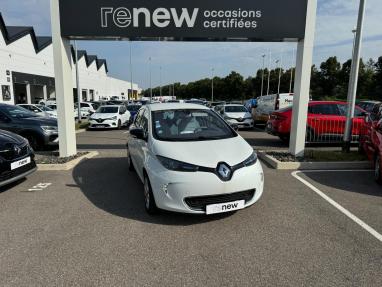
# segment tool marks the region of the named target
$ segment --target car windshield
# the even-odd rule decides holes
[[[128,105],[127,108],[128,111],[131,111],[136,112],[142,107],[139,105]]]
[[[5,105],[7,106],[2,106],[2,111],[7,114],[10,118],[26,118],[39,117],[36,114],[22,107],[17,106]]]
[[[239,113],[248,112],[246,108],[243,106],[226,106],[225,108],[225,112],[230,113]]]
[[[230,138],[237,136],[235,132],[219,117],[214,112],[207,110],[183,109],[185,110],[175,110],[155,111],[152,113],[153,127],[153,132],[154,138],[164,141],[191,141],[214,140]]]
[[[97,113],[107,113],[105,114],[112,113],[118,113],[119,108],[117,107],[113,107],[104,106],[100,107],[97,111]]]
[[[185,101],[185,103],[196,104],[203,105],[205,104],[201,101],[195,100],[189,100]]]
[[[46,112],[51,112],[54,111],[50,108],[42,105],[38,105],[37,107],[42,110]]]

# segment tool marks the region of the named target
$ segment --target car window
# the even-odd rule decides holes
[[[340,114],[343,116],[347,116],[347,112],[348,108],[347,105],[343,104],[339,104],[338,107],[340,111]],[[356,117],[360,117],[363,116],[363,112],[359,107],[355,107],[355,112],[354,116]]]
[[[335,104],[317,104],[319,105],[314,105],[310,107],[309,108],[309,113],[319,115],[340,115],[340,112],[337,105]]]
[[[145,108],[143,115],[141,119],[141,127],[144,131],[146,135],[148,133],[149,125],[148,127],[149,120],[149,116],[147,111]]]
[[[226,106],[225,108],[225,112],[228,113],[239,113],[248,112],[248,110],[243,106]]]
[[[5,105],[1,107],[2,112],[7,116],[10,118],[16,118],[20,119],[23,118],[27,118],[38,117],[36,114],[24,108],[17,106],[7,105]]]
[[[111,107],[107,106],[104,106],[100,107],[97,111],[97,113],[114,113],[112,114],[118,113],[118,109],[119,111],[118,107]]]
[[[214,112],[209,110],[187,109],[180,110],[174,110],[154,111],[152,114],[152,123],[153,135],[156,139],[164,141],[192,141],[213,140],[229,138],[237,136],[235,132],[225,123],[225,121]]]
[[[141,127],[140,126],[141,119],[145,110],[146,109],[141,109],[137,115],[135,120],[135,124],[137,127]]]

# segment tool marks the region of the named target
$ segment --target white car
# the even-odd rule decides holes
[[[81,111],[84,111],[89,113],[90,115],[96,112],[97,108],[97,106],[95,104],[87,102],[82,102],[80,103],[81,109]],[[78,103],[75,103],[75,109],[77,109],[78,105]]]
[[[22,107],[40,116],[45,117],[57,118],[57,112],[43,105],[25,104],[18,104],[18,106]]]
[[[259,200],[263,192],[264,182],[264,176],[262,167],[253,148],[220,117],[207,107],[195,104],[165,103],[144,106],[140,109],[136,118],[130,129],[130,134],[128,138],[128,155],[129,169],[136,171],[144,186],[145,209],[149,213],[154,213],[159,209],[183,213],[202,214],[211,214],[227,212],[242,209],[250,206]]]
[[[89,128],[92,129],[102,128],[103,129],[108,128],[112,128],[112,129],[116,128],[120,129],[123,126],[129,125],[131,115],[124,105],[106,105],[98,108],[96,112],[90,116],[89,121]]]
[[[83,119],[87,119],[90,115],[90,114],[87,110],[81,109],[81,118]],[[57,118],[57,105],[55,104],[51,104],[46,106],[46,108],[52,109],[54,113],[55,112]],[[78,117],[78,110],[76,107],[73,112],[74,118],[77,119]]]
[[[215,107],[215,111],[221,115],[230,125],[235,125],[239,128],[253,128],[254,126],[254,122],[251,114],[244,105],[233,104],[229,104],[227,105],[223,105],[217,106]]]

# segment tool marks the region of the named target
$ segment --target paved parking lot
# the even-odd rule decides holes
[[[78,134],[78,148],[99,151],[100,156],[83,162],[72,171],[64,172],[38,172],[22,182],[0,192],[0,285],[5,286],[254,286],[380,286],[382,279],[382,242],[354,221],[286,171],[275,171],[264,166],[266,184],[263,198],[253,207],[236,213],[209,217],[163,213],[154,217],[146,215],[143,205],[142,185],[136,175],[128,172],[125,147],[126,131],[101,131]],[[355,215],[378,233],[382,233],[382,188],[373,183],[371,171],[355,171],[351,172],[311,172],[298,175]],[[242,134],[256,145],[261,145],[257,138],[267,141],[264,135],[257,131]]]

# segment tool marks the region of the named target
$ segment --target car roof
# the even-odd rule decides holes
[[[123,105],[102,105],[104,106],[100,106],[100,108],[110,107],[114,107],[118,108],[122,106]]]
[[[226,106],[238,106],[242,107],[245,105],[241,104],[226,104],[222,106],[228,107]]]
[[[158,104],[160,103],[156,104],[150,104],[145,106],[151,111],[158,111],[167,110],[186,109],[193,109],[206,110],[210,110],[209,108],[202,105],[187,103],[164,103]]]

